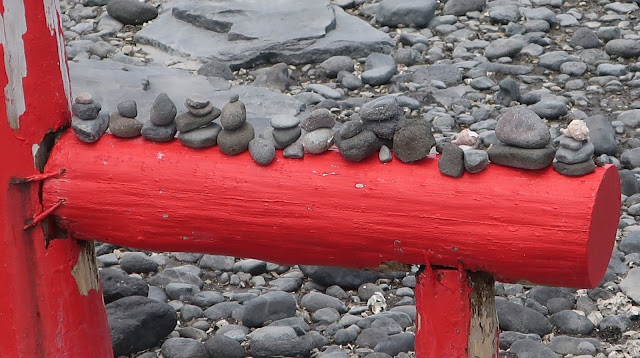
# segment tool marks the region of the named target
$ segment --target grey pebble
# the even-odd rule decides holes
[[[173,102],[166,93],[160,93],[156,98],[151,108],[150,115],[150,120],[153,125],[160,126],[166,126],[173,122],[177,113],[177,108]]]
[[[207,107],[210,103],[210,102],[206,97],[198,95],[193,95],[191,96],[186,98],[185,101],[185,105],[186,107],[190,107],[196,109],[201,109]]]
[[[391,151],[387,146],[384,145],[380,147],[379,154],[379,160],[383,163],[387,163],[392,161],[393,157]]]
[[[243,126],[246,122],[246,108],[243,102],[239,101],[230,102],[225,105],[221,110],[220,121],[223,128],[230,131],[238,129]]]
[[[590,173],[594,171],[596,166],[591,158],[586,161],[574,164],[566,164],[558,161],[553,163],[553,168],[558,172],[563,175],[576,177],[585,175]]]
[[[196,149],[208,148],[217,144],[217,140],[218,136],[222,129],[220,125],[216,123],[211,123],[203,127],[186,132],[179,132],[178,137],[183,144],[188,147]]]
[[[364,122],[360,119],[354,119],[347,122],[343,123],[338,132],[338,136],[342,139],[347,139],[352,137],[356,135],[361,132],[364,128]]]
[[[501,165],[517,168],[535,170],[545,168],[552,164],[555,154],[555,149],[552,147],[548,147],[537,149],[530,149],[520,148],[513,146],[498,144],[489,148],[488,153],[491,162]]]
[[[284,148],[297,141],[301,135],[302,131],[299,125],[291,128],[285,129],[273,129],[272,136],[275,141],[278,145],[277,149]]]
[[[549,144],[551,138],[548,127],[540,117],[532,110],[525,106],[510,107],[499,119],[495,128],[495,133],[499,140],[506,144],[524,148],[543,148]]]
[[[314,92],[319,94],[326,98],[333,99],[337,99],[335,100],[342,98],[342,94],[334,89],[331,88],[325,85],[319,84],[311,84],[307,86],[306,91]]]
[[[368,130],[364,130],[353,137],[337,141],[337,146],[340,152],[345,159],[352,162],[359,162],[371,156],[377,152],[380,147],[378,139],[374,133]]]
[[[287,129],[295,127],[300,124],[300,120],[294,116],[290,115],[276,115],[271,117],[270,124],[274,129]]]
[[[124,138],[130,138],[140,136],[143,123],[133,117],[122,116],[119,112],[115,112],[110,115],[109,122],[109,129],[111,133],[117,137]]]
[[[120,102],[117,106],[117,110],[121,116],[129,118],[136,118],[138,113],[137,110],[137,105],[135,101],[133,100],[125,100],[127,101]]]
[[[95,102],[87,104],[79,103],[73,103],[71,108],[73,115],[82,120],[91,120],[97,117],[101,110],[101,105]]]
[[[275,157],[275,147],[272,142],[264,139],[259,138],[255,138],[249,142],[248,148],[252,158],[257,163],[261,165],[267,165],[271,163]]]
[[[564,147],[561,147],[557,150],[555,158],[559,162],[567,164],[574,164],[584,162],[592,158],[595,149],[593,145],[587,141],[582,145],[580,149],[576,150],[575,151]]]
[[[487,167],[489,159],[487,151],[482,150],[476,150],[472,149],[464,151],[464,166],[467,171],[471,173],[477,173],[483,170]]]
[[[322,128],[332,128],[335,124],[335,115],[331,113],[328,109],[321,108],[313,111],[302,121],[301,126],[305,131],[310,132]]]
[[[249,143],[255,136],[255,131],[253,126],[249,122],[244,122],[239,129],[229,130],[223,129],[218,135],[217,141],[221,151],[228,155],[236,155],[246,151],[248,149]]]
[[[216,108],[212,110],[207,114],[203,116],[196,116],[190,112],[186,112],[179,115],[175,117],[175,123],[176,127],[179,132],[187,132],[204,126],[210,123],[220,116],[220,110]]]
[[[144,123],[142,128],[141,133],[144,138],[152,141],[161,142],[167,142],[173,140],[177,132],[176,124],[172,121],[167,125],[162,126],[156,125],[150,121]]]
[[[92,95],[90,93],[84,92],[79,94],[76,96],[74,102],[80,104],[89,104],[93,103],[94,100]]]
[[[334,141],[334,133],[333,129],[327,128],[321,128],[307,133],[303,136],[303,140],[302,142],[304,149],[308,152],[312,154],[320,154],[326,151],[333,145]]]
[[[100,113],[97,118],[89,120],[84,120],[74,116],[72,119],[72,128],[77,137],[82,141],[88,143],[92,143],[96,141],[105,133],[109,126],[109,116],[104,113]]]
[[[304,156],[304,148],[301,142],[295,142],[285,148],[283,152],[283,157],[291,159],[302,159]]]
[[[207,105],[201,108],[197,108],[187,105],[185,105],[185,106],[189,112],[195,116],[202,117],[202,116],[206,116],[214,111],[217,112],[216,118],[220,113],[220,109],[217,108],[212,105],[214,104],[208,103]]]
[[[442,153],[438,161],[438,166],[441,173],[447,176],[457,178],[461,177],[464,173],[465,168],[464,163],[464,151],[456,145],[448,143],[450,144],[445,144],[442,148]]]
[[[417,161],[424,158],[429,154],[430,150],[435,144],[435,140],[429,123],[423,120],[401,120],[398,124],[393,139],[393,149],[396,157],[403,162],[407,163]]]
[[[354,71],[354,65],[353,61],[350,57],[346,56],[333,56],[322,62],[319,66],[324,70],[327,77],[332,78],[337,77],[339,72],[343,71],[352,72]]]

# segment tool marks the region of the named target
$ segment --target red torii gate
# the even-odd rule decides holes
[[[94,239],[126,246],[163,251],[194,251],[258,258],[286,264],[300,263],[354,267],[393,266],[397,263],[426,265],[416,284],[417,319],[416,350],[418,357],[497,357],[497,324],[494,305],[492,275],[504,280],[573,287],[594,287],[599,283],[607,267],[616,232],[620,206],[620,183],[616,168],[609,165],[581,178],[566,178],[550,169],[528,172],[492,165],[481,173],[454,179],[440,175],[435,158],[410,165],[396,161],[384,165],[374,159],[358,164],[345,162],[336,152],[291,161],[279,155],[269,167],[257,166],[247,154],[227,158],[216,148],[199,152],[176,143],[151,143],[142,139],[124,140],[107,135],[91,146],[83,143],[68,132],[70,95],[58,0],[4,0],[0,2],[0,41],[3,50],[0,83],[4,90],[4,100],[0,102],[0,148],[5,157],[0,175],[0,263],[0,284],[7,289],[0,297],[0,355],[10,357],[109,357],[113,355],[92,244]],[[58,228],[65,229],[68,238],[57,238]]]

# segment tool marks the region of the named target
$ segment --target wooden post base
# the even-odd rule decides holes
[[[474,273],[454,269],[425,266],[417,276],[415,294],[417,307],[415,351],[418,358],[479,358],[498,357],[498,323],[494,295],[494,280],[491,275],[484,273]]]

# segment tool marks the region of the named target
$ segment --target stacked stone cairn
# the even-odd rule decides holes
[[[335,137],[333,128],[335,124],[335,117],[328,109],[319,109],[313,111],[308,117],[303,120],[301,126],[306,132],[303,138],[302,143],[304,150],[312,154],[320,154],[326,152],[334,143]]]
[[[131,100],[127,100],[118,104],[116,112],[111,113],[109,121],[109,131],[115,136],[121,138],[132,138],[140,136],[143,125],[143,123],[135,118],[138,114],[136,101]]]
[[[229,102],[222,109],[220,117],[221,124],[223,129],[218,135],[217,142],[220,149],[223,153],[231,156],[246,152],[249,148],[249,143],[255,138],[255,132],[254,128],[247,120],[246,108],[243,102],[239,100],[238,94],[233,94],[230,98]]]
[[[101,105],[95,102],[90,94],[84,93],[76,97],[72,106],[72,128],[79,139],[84,142],[88,143],[92,143],[98,140],[106,131],[109,125],[109,116],[105,113],[101,113]]]
[[[444,144],[438,148],[441,155],[438,162],[439,169],[442,174],[456,178],[461,177],[465,171],[475,174],[483,170],[487,167],[489,161],[487,152],[483,150],[477,150],[478,140],[478,134],[468,129],[463,129],[450,144]]]
[[[553,161],[555,153],[555,148],[549,145],[551,138],[549,130],[544,121],[530,108],[522,105],[507,109],[498,120],[495,130],[495,134],[501,143],[493,145],[487,152],[492,163],[521,169],[538,170],[548,167]]]
[[[179,115],[175,119],[176,128],[179,132],[178,138],[185,146],[196,149],[201,149],[211,147],[217,144],[217,138],[222,129],[220,125],[214,122],[221,114],[221,110],[213,105],[209,100],[202,96],[198,95],[194,95],[190,97],[187,97],[184,104],[188,111]]]
[[[173,101],[168,96],[165,92],[158,95],[153,104],[150,111],[150,120],[144,124],[141,130],[141,133],[144,138],[151,141],[160,142],[167,142],[173,140],[177,132],[175,121],[175,118],[177,114],[177,109]]]
[[[595,164],[593,158],[595,147],[589,140],[589,130],[583,120],[573,120],[566,129],[561,129],[562,135],[553,141],[559,144],[559,148],[556,153],[553,168],[562,175],[571,176],[582,176],[590,173],[595,170]]]

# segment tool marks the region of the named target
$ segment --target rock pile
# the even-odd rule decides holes
[[[127,100],[118,104],[117,111],[112,113],[109,120],[109,131],[115,136],[122,138],[131,138],[140,136],[143,123],[135,118],[138,114],[136,101],[132,100]]]
[[[556,153],[553,168],[558,172],[564,175],[571,176],[581,176],[595,171],[595,164],[592,158],[595,151],[595,147],[589,140],[589,130],[583,120],[573,120],[566,129],[561,129],[562,135],[554,140],[559,144],[559,148]]]
[[[222,128],[219,124],[212,122],[221,115],[221,110],[217,108],[207,99],[198,95],[186,98],[185,105],[188,111],[179,115],[175,119],[176,127],[179,132],[178,137],[183,144],[189,147],[197,149],[206,148],[216,145],[218,136]]]
[[[236,155],[248,150],[249,143],[255,136],[255,131],[253,126],[246,121],[246,109],[244,103],[240,101],[238,95],[233,95],[228,102],[222,109],[220,119],[223,130],[219,133],[217,141],[221,151],[228,155]]]
[[[546,168],[552,163],[555,153],[555,149],[549,145],[551,139],[549,130],[543,120],[531,109],[525,106],[518,106],[507,109],[499,119],[495,129],[495,133],[500,143],[491,147],[488,151],[491,162],[506,166],[523,169],[530,169],[534,170]]]
[[[95,102],[90,94],[84,93],[77,96],[72,106],[72,128],[79,139],[84,142],[89,143],[97,141],[106,131],[109,125],[109,115],[100,112],[102,108],[100,104]]]
[[[335,140],[334,132],[333,128],[335,124],[335,117],[328,109],[319,109],[313,111],[301,124],[302,129],[306,131],[302,141],[303,146],[306,151],[312,154],[319,154],[325,152],[334,144]]]
[[[177,132],[175,121],[175,118],[177,114],[177,109],[174,103],[166,93],[161,93],[156,98],[151,108],[150,115],[150,120],[145,123],[141,129],[141,133],[144,138],[152,141],[161,142],[167,142],[173,140]]]

